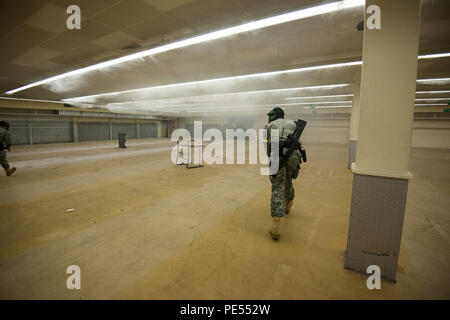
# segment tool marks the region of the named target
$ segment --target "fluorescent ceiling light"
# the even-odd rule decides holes
[[[415,104],[415,106],[447,106],[448,104],[437,103],[434,103],[430,104]]]
[[[150,51],[159,49],[160,48],[170,46],[170,44],[165,46],[159,47],[141,52],[101,63],[91,66],[69,72],[49,78],[15,89],[6,92],[8,95],[31,88],[37,86],[82,73],[99,69],[109,66],[140,58],[144,56],[149,56],[154,54],[163,52],[168,51],[174,49],[169,49],[161,52],[149,53]],[[450,56],[450,53],[440,53],[438,54],[420,55],[417,59],[426,59],[446,57]],[[354,65],[362,65],[362,61],[357,61]],[[437,79],[425,79],[421,81],[431,81]],[[188,39],[179,42],[188,41]],[[445,79],[438,79],[443,81]],[[115,94],[113,92],[109,94]],[[140,89],[134,89],[137,90],[142,90]],[[122,92],[116,92],[119,93],[124,93]]]
[[[188,111],[188,113],[225,113],[229,113],[229,110],[225,109],[219,109],[221,110],[216,110],[198,111]],[[270,110],[270,108],[266,107],[264,108],[245,108],[237,110],[239,111],[253,111],[258,110],[256,111]]]
[[[438,90],[436,91],[417,91],[416,94],[428,94],[443,93],[450,93],[450,90]]]
[[[46,102],[62,104],[65,102],[58,101],[44,100],[30,99],[16,98],[0,97],[0,99],[4,100],[21,101],[38,102]]]
[[[163,85],[150,87],[118,91],[78,97],[63,99],[63,101],[73,101],[90,99],[104,96],[113,95],[117,95],[127,93],[132,93],[146,90],[167,88],[183,86],[203,84],[222,81],[243,79],[278,75],[282,74],[302,72],[334,68],[346,67],[351,66],[362,65],[362,61],[355,61],[351,62],[330,64],[299,68],[260,73],[243,75],[211,79],[196,81]],[[444,81],[450,81],[450,78],[440,78],[436,79],[418,79],[417,82]]]
[[[242,33],[272,26],[289,22],[351,8],[365,5],[365,0],[345,0],[317,6],[271,17],[212,32],[191,38],[175,42],[115,59],[96,64],[91,66],[75,70],[52,77],[29,84],[7,92],[7,94],[13,94],[20,91],[61,79],[87,72],[123,63],[145,57],[205,42],[223,38]]]
[[[200,107],[188,108],[191,106],[187,106],[187,108],[169,109],[170,110],[191,112],[194,111],[198,111],[219,110],[243,110],[243,108],[252,108],[257,109],[266,107],[270,107],[272,108],[276,106],[283,107],[288,107],[307,104],[308,105],[322,104],[347,103],[352,103],[352,101],[332,101],[332,102],[300,103],[278,103],[259,105],[250,105],[240,106],[232,105],[234,106],[212,107]]]
[[[346,67],[350,66],[361,65],[363,61],[354,61],[352,62],[338,63],[299,68],[260,73],[243,75],[220,78],[211,79],[189,82],[179,83],[164,85],[143,88],[112,92],[78,97],[63,99],[63,101],[73,101],[90,99],[104,96],[113,95],[117,95],[127,93],[132,93],[147,90],[159,89],[193,85],[205,84],[214,82],[218,82],[230,80],[236,80],[250,78],[264,77],[277,75],[284,74],[301,72],[318,70],[334,68]]]
[[[428,59],[435,58],[450,57],[450,53],[439,53],[437,54],[420,55],[417,57],[420,59]]]
[[[332,95],[318,96],[300,97],[292,97],[284,98],[285,100],[289,100],[306,99],[323,98],[340,97],[349,97],[354,95],[352,94],[344,94],[340,95]]]
[[[227,109],[210,109],[206,110],[202,110],[188,111],[186,112],[192,113],[196,113],[219,112],[228,112],[231,110]],[[269,110],[272,108],[268,107],[263,107],[259,108],[243,108],[236,111],[256,111]],[[316,107],[313,109],[325,109],[344,108],[352,108],[352,106],[319,106],[321,107]],[[311,109],[311,107],[304,107],[304,109]]]
[[[450,81],[450,78],[436,78],[432,79],[417,79],[417,82],[439,82]]]
[[[309,107],[303,107],[306,109],[323,109],[338,108],[352,108],[352,106],[321,106],[317,107],[313,107],[315,108]]]
[[[275,89],[261,90],[245,91],[226,93],[213,94],[209,95],[203,95],[187,96],[171,98],[161,99],[130,101],[116,102],[108,103],[107,106],[113,106],[117,105],[122,106],[126,105],[131,106],[145,106],[151,103],[160,103],[158,102],[166,103],[172,101],[176,101],[177,104],[184,99],[191,99],[208,98],[219,97],[224,98],[230,96],[258,94],[273,93],[278,93],[290,91],[315,90],[330,89],[339,88],[343,87],[350,86],[350,84],[332,84],[330,85],[308,86],[302,87],[298,87]],[[179,105],[168,105],[171,107]],[[187,102],[186,104],[192,102]],[[163,106],[166,107],[167,105]]]
[[[426,98],[414,99],[417,101],[450,101],[450,97],[446,98]]]
[[[352,101],[332,101],[328,102],[310,102],[294,103],[278,104],[282,106],[299,105],[306,105],[327,104],[331,104],[348,103],[352,103]]]
[[[303,87],[298,87],[275,89],[246,91],[244,91],[206,95],[185,96],[181,97],[156,99],[150,100],[145,100],[117,102],[110,103],[107,105],[139,104],[153,102],[166,101],[176,101],[184,99],[208,98],[215,97],[221,97],[237,95],[256,94],[281,92],[290,91],[313,90],[330,89],[343,87],[351,85],[349,84],[332,84],[330,85],[309,86]]]

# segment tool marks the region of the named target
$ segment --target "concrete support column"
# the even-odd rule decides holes
[[[136,138],[139,139],[140,139],[140,123],[138,122],[136,122]]]
[[[376,265],[380,268],[382,277],[395,281],[407,194],[408,180],[413,176],[408,172],[417,71],[418,47],[420,28],[420,0],[366,0],[366,22],[371,13],[367,14],[367,8],[372,5],[377,5],[381,10],[381,29],[369,29],[365,24],[363,47],[363,61],[361,81],[359,128],[358,133],[358,147],[356,151],[356,161],[350,166],[354,174],[348,238],[345,259],[345,267],[354,270],[366,273],[368,265]]]
[[[110,119],[109,122],[109,130],[110,140],[113,140],[112,129],[112,123]]]
[[[355,80],[352,85],[353,89],[352,109],[351,114],[349,133],[349,155],[348,168],[351,169],[351,163],[355,162],[356,154],[356,148],[358,137],[359,122],[360,106],[360,96],[361,76],[361,72],[358,72]]]
[[[73,138],[75,143],[79,142],[78,126],[78,122],[74,119],[73,120]]]
[[[32,129],[31,120],[28,120],[28,130],[30,145],[33,145],[33,140]]]

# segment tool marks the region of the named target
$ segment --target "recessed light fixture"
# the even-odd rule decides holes
[[[364,6],[366,0],[345,0],[299,10],[255,21],[220,30],[183,40],[171,43],[154,48],[107,61],[83,68],[75,70],[32,83],[6,92],[8,94],[13,94],[17,92],[54,81],[83,73],[108,67],[145,57],[197,44],[219,39],[246,32],[294,21],[320,15],[360,6]]]

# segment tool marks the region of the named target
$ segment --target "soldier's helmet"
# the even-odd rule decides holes
[[[269,117],[269,122],[273,121],[280,118],[283,119],[284,117],[284,110],[279,107],[275,107],[267,114]]]

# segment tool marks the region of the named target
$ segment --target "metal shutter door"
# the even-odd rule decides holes
[[[9,132],[10,131],[11,138],[12,142],[13,145],[17,145],[30,144],[29,134],[28,121],[24,120],[12,120],[7,122],[10,124]]]
[[[85,141],[101,141],[110,140],[110,136],[109,123],[103,122],[95,123],[83,122],[78,124],[78,134],[80,142]]]
[[[121,133],[126,133],[126,138],[129,139],[136,139],[136,125],[133,123],[114,123],[113,121],[112,126],[112,136],[113,140],[119,139],[118,138],[118,134]]]
[[[33,144],[54,143],[73,142],[73,131],[72,122],[48,121],[32,121],[31,125]]]
[[[153,123],[140,123],[140,138],[157,138],[158,136],[158,128],[157,124]]]

